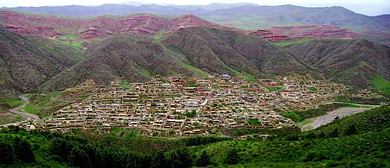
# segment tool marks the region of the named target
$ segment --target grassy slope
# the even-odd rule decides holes
[[[390,81],[387,80],[382,78],[376,77],[372,77],[370,80],[370,81],[375,87],[379,93],[386,95],[390,95]]]
[[[30,98],[30,104],[29,104],[25,107],[19,110],[38,115],[41,118],[43,118],[58,110],[63,107],[72,103],[80,101],[88,97],[88,93],[70,94],[63,91],[54,91],[56,92],[52,92],[44,94],[32,94],[28,95]]]
[[[7,96],[0,93],[0,125],[14,122],[22,121],[23,119],[22,117],[15,115],[7,111],[11,108],[13,108],[22,105],[24,102],[18,99],[19,98],[11,97]]]

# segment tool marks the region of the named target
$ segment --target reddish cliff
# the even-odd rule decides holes
[[[287,40],[307,37],[320,38],[357,38],[360,36],[348,29],[341,29],[335,26],[322,25],[316,26],[318,25],[314,25],[312,26],[302,26],[280,27],[273,27],[272,29],[268,30],[258,30],[250,33],[248,34],[253,34],[271,41],[282,41]]]

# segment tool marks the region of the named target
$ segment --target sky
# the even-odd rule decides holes
[[[301,6],[312,7],[340,6],[342,6],[355,12],[371,16],[383,14],[390,14],[390,0],[246,0],[242,1],[238,0],[216,0],[212,1],[208,0],[198,0],[194,1],[182,0],[145,0],[149,3],[162,4],[187,5],[203,5],[208,4],[212,2],[225,3],[234,3],[243,2],[254,3],[260,5],[282,5],[289,4]],[[6,7],[29,6],[52,6],[75,5],[99,5],[107,3],[122,3],[127,0],[0,0],[0,7]]]

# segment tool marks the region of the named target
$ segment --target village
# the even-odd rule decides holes
[[[150,82],[140,83],[128,83],[119,77],[108,85],[98,85],[91,79],[73,88],[69,88],[64,92],[73,92],[86,91],[91,92],[91,96],[80,103],[75,103],[58,110],[50,117],[42,121],[42,127],[52,131],[69,132],[73,129],[94,130],[109,132],[111,128],[118,127],[135,130],[140,130],[141,135],[153,137],[183,137],[195,135],[206,135],[219,133],[219,128],[243,128],[276,129],[294,126],[294,122],[290,119],[280,115],[277,110],[287,111],[291,110],[302,111],[315,108],[319,105],[328,103],[334,100],[336,96],[345,93],[348,88],[343,85],[320,80],[316,80],[309,76],[296,75],[274,79],[261,79],[257,82],[249,81],[244,77],[234,77],[225,74],[214,77],[206,78],[186,78],[181,75],[170,77],[155,76]]]

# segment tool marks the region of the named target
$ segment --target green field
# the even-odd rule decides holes
[[[25,103],[17,98],[11,98],[4,95],[0,94],[0,105],[3,106],[7,107],[8,108],[12,108],[17,107],[24,104]]]
[[[5,124],[11,123],[18,122],[22,121],[24,118],[20,116],[15,115],[10,113],[0,113],[1,117],[0,118],[0,125]]]
[[[389,81],[385,79],[376,77],[372,77],[371,80],[371,82],[375,87],[378,92],[385,95],[390,95],[390,81]]]
[[[280,47],[284,47],[292,44],[302,43],[300,44],[307,43],[313,40],[313,38],[303,38],[299,40],[290,40],[278,42],[275,42],[274,44]]]
[[[126,88],[124,89],[129,89],[130,87],[130,86],[129,82],[125,79],[120,79],[119,83],[121,87]]]
[[[262,125],[260,121],[256,119],[249,119],[248,122],[249,125]]]
[[[38,115],[41,119],[48,116],[52,113],[59,109],[77,101],[80,101],[84,99],[88,98],[88,95],[85,93],[78,94],[77,96],[67,94],[62,91],[54,91],[56,92],[52,92],[44,94],[30,94],[25,97],[30,97],[30,104],[26,105],[25,107],[20,109],[21,111],[25,111],[25,112]]]

